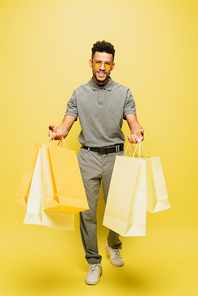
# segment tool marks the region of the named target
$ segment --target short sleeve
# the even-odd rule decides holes
[[[126,116],[126,115],[131,114],[135,114],[136,116],[136,109],[135,102],[131,93],[130,89],[128,89],[126,94],[126,98],[124,106],[123,115],[124,120]]]
[[[65,114],[66,115],[70,115],[76,118],[77,120],[78,114],[77,103],[75,91],[74,91],[68,103],[67,104],[67,108]]]

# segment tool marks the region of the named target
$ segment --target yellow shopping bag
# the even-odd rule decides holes
[[[42,166],[42,161],[41,154],[42,148],[39,148],[38,155],[35,166],[33,175],[29,192],[29,196],[27,204],[26,215],[25,214],[24,224],[34,224],[38,225],[49,226],[55,228],[70,230],[74,230],[74,214],[61,213],[53,212],[45,212],[43,209],[43,189]],[[44,145],[44,149],[48,146]]]
[[[25,169],[22,177],[15,195],[14,200],[13,202],[23,206],[26,208],[29,195],[30,187],[33,175],[36,162],[40,146],[40,145],[41,144],[37,143],[32,153],[27,165]]]
[[[45,159],[43,155],[43,196],[44,210],[51,211],[63,212],[68,213],[75,213],[89,209],[86,197],[85,191],[77,158],[75,151],[73,151],[63,147],[54,145],[53,143],[49,143],[48,150],[42,150],[42,156],[45,152]],[[49,172],[48,167],[51,166],[51,175],[47,180],[45,172]],[[48,180],[51,180],[53,188],[53,191],[49,189]]]
[[[73,214],[88,209],[88,205],[78,162],[75,151],[70,150],[55,144],[56,143],[50,143],[47,145],[38,143],[35,147],[22,177],[15,197],[14,202],[27,207],[27,204],[30,188],[35,167],[39,151],[41,149],[42,168],[43,188],[43,209],[47,211],[69,213]]]

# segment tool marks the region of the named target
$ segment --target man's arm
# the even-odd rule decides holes
[[[49,137],[52,139],[59,140],[63,137],[66,138],[72,126],[76,119],[75,117],[70,115],[65,115],[67,116],[64,116],[62,123],[57,127],[55,129],[55,125],[50,125],[49,128]]]
[[[125,116],[131,132],[131,135],[126,134],[128,135],[127,136],[129,143],[137,143],[139,139],[140,140],[143,141],[144,139],[144,131],[142,127],[140,125],[135,114],[129,114]]]

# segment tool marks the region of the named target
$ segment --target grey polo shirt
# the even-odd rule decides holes
[[[125,138],[121,129],[122,128],[123,120],[127,114],[136,114],[136,109],[134,100],[132,95],[130,89],[117,83],[110,78],[108,84],[102,87],[96,84],[92,77],[87,83],[77,88],[73,93],[67,105],[67,109],[64,115],[70,115],[76,118],[79,117],[80,123],[82,130],[78,138],[79,141],[82,145],[90,147],[101,147],[124,143],[125,142]]]

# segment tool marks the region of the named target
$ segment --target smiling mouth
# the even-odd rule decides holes
[[[100,77],[104,77],[105,75],[105,73],[103,72],[98,72],[98,76]]]

